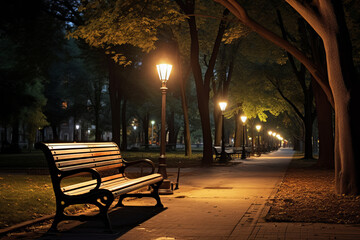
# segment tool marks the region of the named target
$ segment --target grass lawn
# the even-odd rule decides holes
[[[50,177],[45,175],[28,175],[18,174],[14,175],[4,174],[0,174],[0,228],[4,228],[20,222],[39,217],[45,215],[55,213],[55,197],[52,188]]]
[[[47,164],[44,155],[41,151],[34,151],[32,152],[16,154],[0,154],[0,169],[3,168],[47,168]],[[168,167],[178,167],[179,161],[181,162],[181,167],[193,167],[201,165],[202,152],[194,152],[190,158],[184,155],[184,152],[178,151],[168,152],[167,151],[166,155]],[[159,152],[131,151],[123,151],[122,156],[125,160],[129,161],[147,158],[151,160],[156,164],[158,164]]]
[[[44,155],[41,151],[34,151],[30,153],[12,154],[0,154],[0,229],[25,221],[40,217],[46,215],[55,213],[55,198],[52,187],[50,176],[46,175],[29,175],[25,173],[18,173],[14,174],[2,172],[1,174],[1,169],[16,169],[39,168],[47,168],[47,164]],[[191,158],[184,156],[184,152],[166,152],[168,167],[178,167],[180,161],[181,168],[188,167],[193,167],[200,166],[201,162],[202,153],[193,153]],[[151,159],[156,165],[158,162],[159,152],[142,152],[128,151],[121,154],[128,161],[136,160],[146,158]],[[69,180],[64,185],[76,183],[79,180],[75,178]],[[73,211],[85,206],[77,206],[74,208],[68,209]]]

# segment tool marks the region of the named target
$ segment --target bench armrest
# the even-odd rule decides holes
[[[124,172],[127,167],[143,163],[149,164],[152,168],[151,174],[153,174],[155,171],[155,166],[153,162],[149,159],[142,159],[140,160],[133,161],[129,162],[125,161],[124,160],[125,166],[123,170],[124,170]]]
[[[81,173],[87,173],[85,172],[91,173],[92,177],[96,179],[97,183],[94,189],[90,190],[93,191],[99,189],[101,184],[101,177],[99,173],[99,172],[94,169],[90,168],[84,168],[80,169],[65,171],[61,171],[60,182],[63,178],[67,177]]]

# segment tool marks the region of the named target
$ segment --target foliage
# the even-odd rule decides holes
[[[83,15],[85,20],[85,24],[79,26],[75,29],[68,33],[68,37],[72,37],[76,39],[82,38],[91,46],[104,48],[107,54],[110,54],[115,61],[121,64],[128,64],[123,53],[111,46],[120,46],[129,44],[139,48],[147,52],[155,48],[155,43],[158,39],[158,33],[159,29],[168,25],[176,25],[183,21],[185,17],[177,11],[176,7],[173,2],[168,0],[146,1],[126,1],[122,0],[114,1],[110,1],[94,0],[80,6],[79,10]]]

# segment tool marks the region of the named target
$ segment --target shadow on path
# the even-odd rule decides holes
[[[110,219],[112,226],[113,231],[109,233],[101,221],[90,221],[82,223],[77,221],[65,221],[59,224],[59,232],[48,232],[42,235],[39,239],[50,239],[48,240],[57,239],[84,239],[88,240],[95,239],[116,239],[120,237],[132,229],[138,226],[160,213],[166,210],[168,208],[162,208],[150,206],[128,206],[120,208],[114,208],[109,214]]]

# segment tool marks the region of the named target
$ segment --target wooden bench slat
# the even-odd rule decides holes
[[[56,162],[56,166],[59,168],[61,168],[71,166],[77,166],[81,167],[84,164],[90,164],[88,163],[98,164],[103,162],[110,161],[118,160],[119,163],[122,163],[122,159],[117,156],[110,156],[112,157],[108,157],[100,159],[91,158],[81,159],[69,161],[62,161]]]
[[[116,196],[128,193],[138,189],[149,185],[150,184],[154,184],[159,182],[162,178],[161,175],[159,178],[155,178],[147,181],[148,182],[143,182],[136,185],[133,185],[126,188],[120,189],[112,193]]]
[[[128,188],[134,187],[138,188],[149,185],[149,181],[153,181],[158,182],[163,177],[159,174],[152,174],[150,175],[149,175],[134,179],[122,178],[118,178],[110,180],[106,182],[102,182],[100,189],[107,189],[113,192],[120,191],[121,189],[122,193],[128,192],[133,190],[128,190]],[[86,193],[93,189],[96,185],[96,181],[95,180],[91,180],[87,182],[88,184],[83,186],[83,187],[74,188],[74,190],[69,190],[65,192],[68,195],[77,195]]]
[[[58,155],[54,156],[54,159],[55,161],[67,159],[72,159],[85,158],[101,156],[116,155],[120,157],[122,156],[119,156],[120,152],[118,151],[108,151],[106,152],[96,152],[82,153],[70,154],[62,155]]]
[[[90,180],[83,182],[75,184],[70,185],[65,187],[62,187],[62,190],[64,193],[72,191],[78,189],[89,187],[89,191],[90,190],[95,187],[97,182],[95,178],[94,180]],[[113,175],[106,177],[102,178],[102,184],[108,182],[108,181],[112,181],[116,179],[120,179],[125,180],[123,174],[115,174],[117,175]]]
[[[87,148],[69,149],[63,149],[53,150],[51,151],[54,156],[66,154],[86,153],[91,153],[89,152],[97,153],[95,152],[113,151],[118,151],[118,148],[116,147],[110,146],[112,147],[100,148],[93,148],[91,149]]]
[[[81,143],[72,143],[71,145],[62,143],[52,143],[50,144],[45,144],[50,150],[65,149],[73,149],[84,148],[82,149],[97,147],[116,147],[118,146],[114,143],[93,143],[89,144]]]
[[[85,164],[79,165],[75,165],[64,167],[59,167],[59,170],[64,171],[68,171],[77,169],[88,168],[93,168],[104,167],[110,165],[111,165],[111,168],[116,168],[120,166],[123,164],[119,164],[119,161],[120,160],[110,160],[112,161],[97,162]],[[118,164],[120,165],[117,165],[115,166],[114,164]]]

